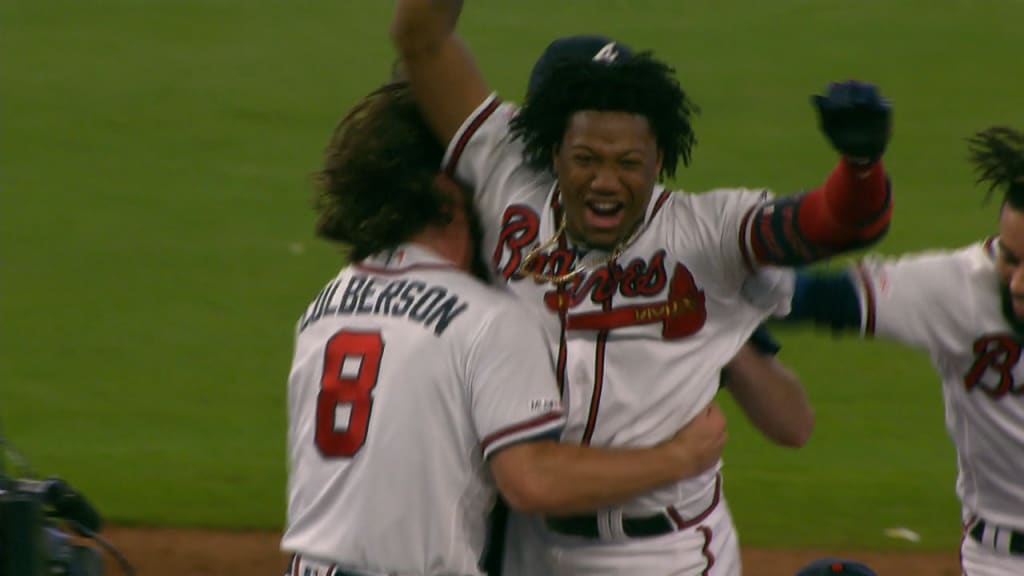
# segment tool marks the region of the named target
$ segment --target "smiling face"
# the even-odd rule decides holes
[[[1024,320],[1024,211],[1015,208],[1009,204],[1004,204],[1000,213],[998,248],[998,255],[996,267],[1004,289],[1008,294],[1015,317],[1019,320]]]
[[[629,236],[642,220],[662,166],[662,154],[645,116],[623,112],[584,110],[571,115],[561,144],[554,150],[553,164],[566,213],[568,233],[574,240],[595,248],[610,250]]]

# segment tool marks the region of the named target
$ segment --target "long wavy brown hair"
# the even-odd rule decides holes
[[[336,126],[325,151],[323,168],[316,174],[316,190],[313,203],[318,215],[316,233],[321,237],[345,244],[350,260],[360,260],[374,253],[395,247],[430,224],[445,224],[450,217],[450,197],[438,191],[433,182],[439,172],[444,149],[426,123],[406,82],[390,82],[372,92],[355,105]]]

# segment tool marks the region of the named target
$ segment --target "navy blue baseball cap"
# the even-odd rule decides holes
[[[831,558],[823,558],[810,563],[799,570],[794,576],[878,576],[875,572],[862,563],[846,560]]]
[[[547,77],[556,64],[568,61],[590,61],[619,62],[632,56],[632,50],[626,46],[608,37],[597,35],[576,35],[557,39],[549,44],[534,65],[529,78],[527,89],[527,97],[535,92],[541,81]]]

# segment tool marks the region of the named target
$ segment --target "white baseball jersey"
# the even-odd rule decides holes
[[[485,542],[487,516],[497,491],[486,465],[487,457],[512,443],[546,436],[557,437],[564,423],[550,355],[537,320],[509,295],[477,281],[424,247],[410,244],[345,268],[321,291],[299,320],[288,387],[289,445],[288,517],[281,549],[327,560],[359,573],[476,575]]]
[[[597,263],[561,288],[520,274],[517,269],[531,249],[553,237],[562,216],[552,175],[532,170],[524,164],[522,143],[510,137],[508,124],[517,109],[491,96],[467,119],[447,150],[444,168],[473,189],[484,230],[484,254],[491,256],[496,275],[508,282],[517,296],[541,310],[556,359],[556,370],[569,412],[563,440],[601,446],[646,447],[667,439],[709,403],[718,389],[719,374],[767,314],[780,311],[759,309],[743,299],[739,290],[749,273],[750,245],[745,222],[755,207],[766,201],[767,193],[741,190],[718,190],[698,195],[655,189],[639,232],[616,260],[606,264],[607,253],[581,251],[566,240],[538,256],[531,269],[549,274],[565,273],[580,263]],[[698,477],[664,487],[626,503],[621,509],[627,514],[664,508],[713,494],[717,467]],[[791,293],[779,297],[779,307],[787,307]]]
[[[863,334],[889,338],[927,351],[942,380],[947,430],[956,448],[958,463],[957,493],[964,506],[991,523],[1024,531],[1024,461],[1020,450],[1024,443],[1024,369],[1019,362],[1024,335],[1016,334],[1002,312],[1000,285],[995,268],[995,242],[991,240],[951,252],[933,252],[893,259],[867,259],[858,269]]]

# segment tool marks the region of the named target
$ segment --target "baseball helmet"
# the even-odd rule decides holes
[[[557,39],[550,43],[535,63],[530,74],[527,89],[527,98],[534,93],[539,85],[550,73],[553,66],[558,63],[568,61],[583,61],[592,60],[596,61],[617,62],[631,57],[633,53],[630,48],[608,37],[597,35],[576,35]]]
[[[875,572],[862,563],[852,561],[833,558],[823,558],[810,563],[799,570],[794,576],[878,576]]]

